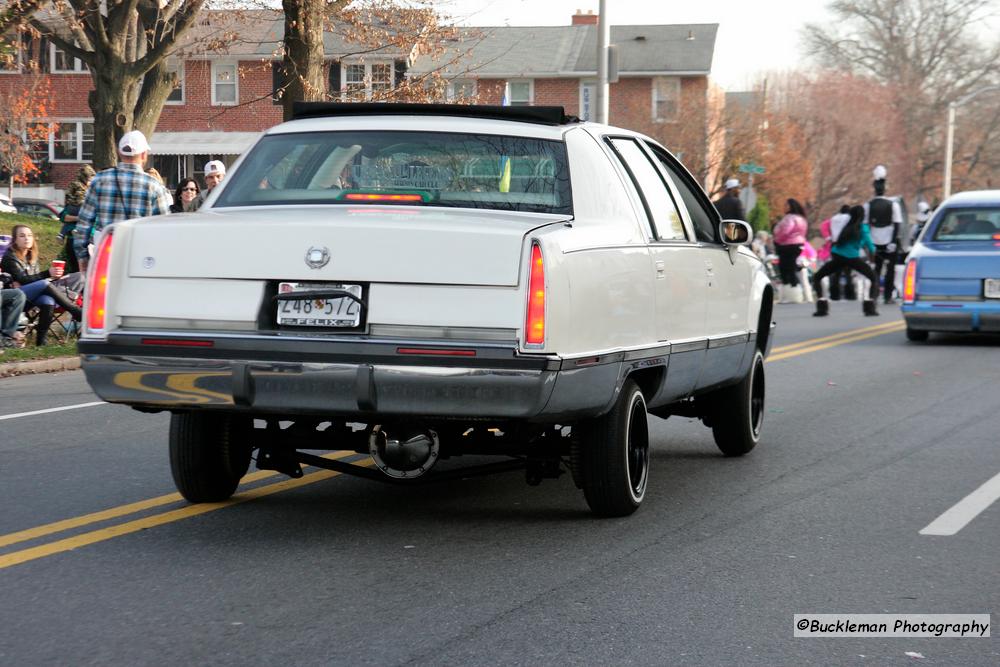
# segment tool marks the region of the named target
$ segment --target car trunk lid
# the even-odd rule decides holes
[[[565,220],[567,216],[460,209],[361,206],[304,206],[260,209],[244,208],[142,220],[134,226],[128,266],[129,276],[145,278],[247,279],[262,280],[405,283],[515,286],[518,281],[524,235],[541,226]]]

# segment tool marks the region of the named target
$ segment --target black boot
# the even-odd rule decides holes
[[[813,314],[813,316],[820,317],[827,316],[829,313],[829,301],[823,298],[819,298],[816,302],[816,310]]]
[[[54,306],[47,304],[37,305],[38,311],[38,316],[36,322],[36,346],[44,346],[46,343],[47,335],[53,319]]]
[[[45,293],[49,295],[67,312],[71,315],[73,320],[79,322],[82,318],[82,309],[66,296],[65,292],[60,289],[50,285],[46,288]]]
[[[875,302],[874,300],[863,300],[863,312],[865,316],[878,316],[879,314],[876,309]]]

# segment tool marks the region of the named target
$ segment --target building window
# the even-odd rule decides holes
[[[56,47],[55,44],[50,44],[50,60],[52,73],[78,73],[86,71],[81,60],[71,56],[64,51]]]
[[[94,127],[92,121],[83,121],[70,120],[56,122],[54,129],[50,128],[47,145],[41,142],[32,147],[32,157],[46,158],[54,162],[89,162],[93,159]]]
[[[238,103],[237,65],[234,63],[212,63],[212,105],[234,105]]]
[[[391,62],[376,62],[374,63],[353,63],[342,66],[345,100],[369,100],[382,97],[382,93],[391,90],[393,86],[393,66]]]
[[[451,102],[467,103],[473,101],[476,97],[477,93],[475,80],[465,80],[457,79],[449,82],[447,90],[447,100]]]
[[[166,104],[177,105],[184,104],[184,90],[185,70],[183,62],[168,62],[167,67],[167,71],[176,75],[175,85],[166,100]]]
[[[680,99],[680,79],[676,77],[654,77],[653,82],[653,117],[655,121],[662,122],[676,121],[679,115]]]
[[[524,80],[520,81],[508,81],[507,90],[509,97],[508,102],[510,106],[522,106],[531,105],[533,101],[533,80]]]
[[[381,97],[381,93],[391,90],[393,86],[393,70],[392,63],[373,63],[371,66],[371,85],[372,97]]]

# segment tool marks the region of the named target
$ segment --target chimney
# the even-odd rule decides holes
[[[599,16],[593,13],[593,10],[588,9],[584,14],[582,10],[578,9],[572,17],[572,21],[571,25],[597,25],[598,23]]]

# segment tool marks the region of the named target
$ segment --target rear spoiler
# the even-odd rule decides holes
[[[565,114],[563,106],[515,106],[405,103],[378,103],[294,102],[293,107],[293,119],[352,116],[386,115],[451,116],[513,121],[549,125],[560,125],[580,122],[579,118]]]

